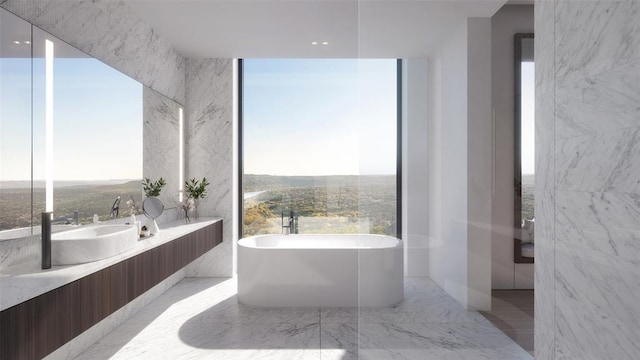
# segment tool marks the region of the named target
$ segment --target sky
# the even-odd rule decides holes
[[[243,113],[244,147],[244,170],[245,174],[294,175],[349,175],[396,174],[396,130],[397,126],[396,101],[396,60],[350,59],[245,59],[243,63],[244,71]]]
[[[521,168],[522,174],[535,174],[535,81],[534,62],[522,62],[521,69],[521,107],[522,111],[521,124]]]
[[[328,175],[395,174],[396,164],[396,60],[326,59],[245,59],[244,64],[244,170],[248,174],[295,175]],[[89,58],[57,58],[54,64],[54,180],[69,180],[137,179],[142,177],[142,85],[99,61]],[[2,58],[0,62],[1,81],[0,86],[1,111],[0,116],[0,180],[27,180],[31,178],[30,153],[30,59]],[[533,175],[535,154],[534,130],[534,81],[533,63],[522,63],[522,173]],[[44,179],[44,126],[43,59],[34,59],[34,180]]]
[[[143,88],[141,84],[95,59],[83,57],[79,58],[56,58],[54,62],[54,137],[54,181],[74,180],[140,179],[142,175]],[[0,63],[1,82],[0,87],[0,180],[31,180],[31,105],[30,88],[31,59],[1,58]],[[44,58],[33,58],[33,171],[35,180],[44,180]],[[55,43],[54,50],[59,46],[70,46],[65,44]]]

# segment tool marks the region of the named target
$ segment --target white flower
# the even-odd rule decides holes
[[[187,199],[180,203],[179,202],[179,206],[182,210],[189,211],[193,211],[195,208],[195,203],[193,199],[191,198],[187,198]]]

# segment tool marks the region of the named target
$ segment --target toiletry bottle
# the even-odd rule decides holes
[[[93,223],[95,224],[99,222],[99,219],[98,214],[94,214],[93,217]]]
[[[135,225],[136,221],[136,218],[134,214],[131,214],[130,216],[130,220],[129,224],[131,225]]]

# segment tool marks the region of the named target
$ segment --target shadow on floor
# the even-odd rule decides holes
[[[316,350],[320,348],[320,310],[316,308],[262,308],[239,304],[237,295],[233,295],[185,321],[179,329],[179,337],[184,343],[194,347],[206,349],[277,349]]]
[[[228,280],[227,278],[215,278],[206,288],[200,287],[185,287],[181,285],[187,278],[181,280],[175,285],[163,293],[157,298],[152,300],[148,305],[132,315],[127,321],[126,332],[120,331],[120,327],[115,328],[112,332],[118,331],[118,342],[109,344],[107,349],[102,350],[101,354],[104,358],[108,358],[117,353],[150,324],[173,305],[177,302],[195,295],[211,287]],[[78,356],[82,358],[82,353]],[[176,291],[177,287],[180,290]]]

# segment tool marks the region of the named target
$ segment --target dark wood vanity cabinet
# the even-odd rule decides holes
[[[222,242],[222,221],[218,221],[200,229],[129,258],[0,312],[0,359],[40,359],[46,356],[167,278]]]

